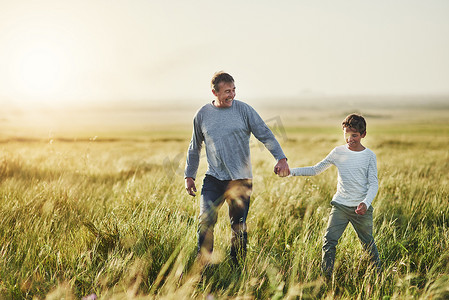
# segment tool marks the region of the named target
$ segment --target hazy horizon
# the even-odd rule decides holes
[[[86,137],[101,136],[102,138],[114,136],[141,134],[157,131],[166,132],[186,132],[186,139],[190,134],[194,113],[207,102],[199,104],[193,103],[179,105],[173,104],[135,103],[117,102],[109,105],[94,103],[90,105],[70,106],[66,107],[12,108],[8,109],[4,107],[0,113],[0,124],[2,128],[1,140],[19,137],[35,137],[46,139],[50,137],[74,137],[79,136]],[[303,98],[283,103],[274,100],[265,102],[246,101],[253,106],[267,123],[276,123],[275,125],[303,127],[312,126],[337,126],[344,116],[353,112],[362,113],[369,121],[371,125],[382,126],[398,123],[426,123],[430,122],[446,124],[449,119],[449,96],[442,97],[390,98],[369,97],[363,98]]]

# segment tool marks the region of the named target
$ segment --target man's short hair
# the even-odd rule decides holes
[[[366,131],[366,122],[363,116],[362,116],[358,114],[350,114],[343,120],[342,124],[342,128],[350,128],[360,133],[360,134],[364,134]]]
[[[212,78],[211,83],[211,88],[217,92],[219,91],[219,84],[220,82],[224,82],[233,83],[234,81],[233,77],[227,73],[226,73],[222,71],[218,71],[220,72],[216,72]]]

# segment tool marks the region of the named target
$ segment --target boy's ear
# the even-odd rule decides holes
[[[364,138],[366,136],[367,132],[365,131],[361,136],[361,138]]]

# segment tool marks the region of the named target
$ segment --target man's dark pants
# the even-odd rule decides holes
[[[250,197],[252,190],[252,179],[228,180],[223,181],[207,174],[204,179],[201,194],[200,212],[198,230],[198,254],[211,254],[213,250],[214,236],[214,227],[217,221],[218,211],[226,200],[229,210],[229,215],[232,231],[230,256],[233,262],[237,263],[239,259],[244,259],[246,255],[247,233],[246,223],[250,202]]]

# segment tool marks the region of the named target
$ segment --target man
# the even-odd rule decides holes
[[[223,72],[217,72],[213,77],[211,82],[212,90],[215,100],[203,106],[195,115],[193,125],[193,135],[189,146],[185,171],[185,187],[188,194],[195,196],[196,189],[195,180],[200,158],[200,154],[203,141],[205,145],[208,167],[202,188],[198,232],[198,253],[202,262],[207,262],[213,250],[213,238],[214,227],[217,221],[218,210],[226,200],[229,207],[229,214],[232,231],[230,258],[234,264],[238,264],[239,258],[244,259],[246,255],[247,233],[246,222],[252,188],[252,174],[249,143],[251,132],[270,151],[277,161],[274,169],[275,173],[283,177],[288,176],[290,172],[286,157],[270,129],[252,107],[240,101],[234,99],[236,94],[233,76]]]

